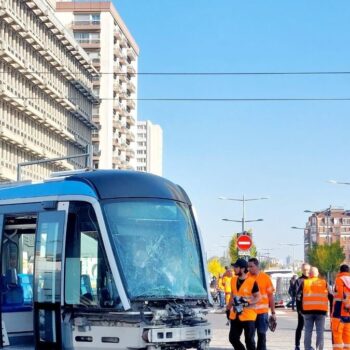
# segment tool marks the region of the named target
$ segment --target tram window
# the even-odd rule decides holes
[[[95,213],[91,205],[87,203],[79,202],[70,203],[70,210],[68,220],[66,245],[65,280],[65,302],[68,304],[89,307],[117,308],[121,302],[117,292],[101,241],[100,234]]]
[[[2,245],[2,291],[2,309],[5,311],[28,311],[32,309],[33,299],[33,275],[34,253],[36,222],[36,217],[31,215],[26,216],[20,216],[6,217]]]

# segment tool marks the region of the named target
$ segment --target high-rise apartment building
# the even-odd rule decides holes
[[[95,168],[118,169],[136,169],[135,153],[136,149],[136,123],[137,117],[136,110],[137,68],[139,49],[137,45],[120,16],[111,2],[76,2],[57,2],[56,7],[57,14],[60,19],[71,32],[90,57],[94,65],[101,73],[100,78],[94,81],[94,91],[101,98],[101,104],[94,109],[93,115],[94,121],[100,125],[100,130],[93,135],[93,142],[100,150],[99,156],[94,158]]]
[[[304,244],[305,258],[307,258],[308,249],[316,244],[332,243],[338,241],[343,246],[346,257],[345,263],[350,264],[350,212],[343,209],[331,207],[325,210],[314,212],[308,219],[304,233],[305,242]]]
[[[163,154],[163,135],[162,128],[158,125],[153,124],[149,121],[137,121],[137,170],[142,171],[149,172],[157,175],[162,176],[162,170],[163,164],[162,160]]]
[[[96,70],[90,65],[88,56],[58,20],[52,7],[44,0],[1,0],[0,5],[0,180],[16,180],[16,167],[18,163],[41,160],[48,158],[56,158],[85,153],[87,146],[91,144],[91,130],[95,127],[92,121],[92,105],[99,102],[92,90],[92,81]],[[63,161],[25,167],[22,172],[22,179],[39,180],[48,176],[51,171],[68,170],[85,166],[85,158],[81,157]]]

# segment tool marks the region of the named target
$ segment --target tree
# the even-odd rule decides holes
[[[238,233],[235,233],[229,243],[229,255],[231,259],[231,262],[235,262],[240,256],[238,254],[238,249],[237,245]],[[257,250],[255,245],[253,244],[250,250],[250,257],[256,257],[257,255]],[[248,232],[249,235],[252,235],[252,233],[250,229]]]
[[[218,275],[223,273],[225,270],[225,269],[221,264],[218,258],[217,257],[213,257],[215,258],[210,259],[207,264],[208,271],[214,276],[218,277]]]
[[[345,259],[344,248],[341,246],[339,241],[329,244],[315,245],[309,250],[308,255],[309,261],[311,265],[317,267],[322,275],[329,277],[329,274],[336,272],[341,264]]]

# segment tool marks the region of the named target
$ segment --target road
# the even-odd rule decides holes
[[[273,333],[268,330],[267,341],[267,350],[274,350],[289,349],[294,350],[295,346],[294,342],[295,330],[297,322],[297,317],[296,313],[288,309],[277,309],[277,330]],[[226,326],[226,317],[224,313],[213,313],[208,316],[208,318],[212,324],[213,336],[210,347],[211,350],[233,349],[228,340],[229,326]],[[327,317],[326,324],[326,330],[324,334],[325,338],[325,345],[324,350],[332,350],[331,335],[329,324],[329,320]],[[302,335],[301,345],[301,349],[304,349],[303,342],[303,337]],[[314,338],[313,343],[314,348],[316,348]]]

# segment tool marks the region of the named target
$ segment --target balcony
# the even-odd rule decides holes
[[[136,157],[135,156],[135,151],[133,149],[129,148],[126,150],[126,155],[132,158]]]
[[[125,140],[120,140],[120,149],[125,151],[128,147],[128,145],[127,145]]]
[[[135,141],[135,137],[134,133],[130,131],[128,134],[128,139],[130,142],[134,142]]]
[[[112,158],[112,162],[117,165],[120,165],[122,161],[120,156],[118,155],[113,155]]]
[[[118,27],[114,29],[114,34],[115,38],[120,40],[123,36],[123,33],[119,27]]]
[[[121,126],[120,131],[125,134],[126,134],[128,130],[125,124],[121,124]]]
[[[114,80],[113,85],[113,89],[116,93],[117,92],[121,89],[121,87],[119,83],[118,80]]]
[[[121,67],[118,63],[114,65],[113,69],[114,73],[118,76],[116,77],[123,82],[127,81],[126,80],[127,73],[125,65],[124,67]]]
[[[114,53],[117,57],[119,59],[125,56],[124,55],[124,54],[122,49],[117,45],[115,45],[114,48]]]
[[[119,102],[120,101],[116,99],[116,100],[113,101],[113,109],[117,111],[117,113],[122,113],[124,108],[123,109],[123,105]]]
[[[127,106],[131,109],[135,109],[136,105],[135,101],[133,99],[130,99],[126,100],[126,102]]]
[[[92,142],[96,142],[95,143],[99,142],[99,133],[95,131],[93,131],[92,134]]]
[[[119,45],[123,48],[127,48],[128,46],[128,42],[125,36],[123,35],[119,40]]]
[[[100,39],[82,39],[76,38],[76,41],[80,44],[83,49],[100,49],[101,45],[100,44]]]
[[[95,68],[100,68],[101,61],[100,58],[93,58],[91,61],[91,62]]]
[[[127,51],[127,55],[131,61],[135,61],[137,56],[133,49],[132,48],[128,48]]]
[[[126,55],[125,57],[123,51],[119,57],[119,62],[121,65],[125,65],[127,64],[127,60]]]
[[[128,96],[126,92],[122,90],[120,90],[119,92],[118,90],[119,98],[122,100],[126,100],[130,98],[130,96]]]
[[[127,73],[131,75],[132,76],[134,76],[136,72],[135,67],[134,69],[133,65],[128,65],[127,68]]]
[[[113,128],[120,130],[122,125],[120,120],[118,120],[114,119],[113,122]]]
[[[134,83],[130,80],[128,80],[127,83],[127,88],[131,93],[135,93],[136,92],[136,88]]]
[[[126,117],[126,121],[131,125],[133,125],[131,126],[135,125],[136,122],[134,117],[130,114],[129,113]]]
[[[95,30],[97,31],[101,29],[100,22],[101,21],[96,21],[90,20],[92,21],[73,21],[71,25],[72,30],[87,30],[92,31],[90,30]]]
[[[99,124],[100,123],[100,119],[99,115],[94,115],[92,116],[92,120],[95,124]]]

